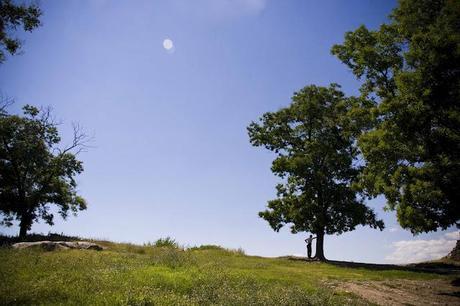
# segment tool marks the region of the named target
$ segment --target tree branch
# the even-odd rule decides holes
[[[14,104],[14,99],[7,96],[3,95],[3,93],[0,93],[0,115],[6,115],[7,113],[6,109],[13,104]]]
[[[77,155],[82,152],[83,152],[87,151],[85,150],[91,147],[89,144],[94,138],[94,137],[87,135],[84,131],[80,124],[76,123],[72,123],[73,134],[73,138],[72,143],[68,146],[62,149],[58,148],[59,154],[60,155],[62,155],[66,153],[75,149],[77,150],[73,154]]]

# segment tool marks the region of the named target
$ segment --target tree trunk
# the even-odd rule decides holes
[[[20,227],[19,236],[20,240],[26,239],[25,238],[29,229],[30,229],[31,225],[30,219],[28,216],[24,215],[21,216]]]
[[[316,244],[316,253],[314,258],[320,261],[326,261],[326,259],[324,255],[324,232],[322,232],[315,234],[317,235]]]

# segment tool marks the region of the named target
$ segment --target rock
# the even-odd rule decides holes
[[[50,251],[64,249],[76,249],[99,250],[104,250],[105,248],[97,244],[89,242],[81,241],[70,242],[68,241],[40,241],[38,242],[27,242],[15,243],[12,247],[16,249],[35,248],[41,248],[45,250]]]
[[[58,242],[46,241],[40,241],[38,242],[25,242],[17,243],[13,244],[13,248],[17,249],[34,248],[41,248],[45,250],[50,251],[58,249],[67,249],[69,248],[63,245]]]

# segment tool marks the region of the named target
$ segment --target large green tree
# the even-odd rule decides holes
[[[20,238],[24,237],[35,221],[42,219],[52,226],[54,216],[50,209],[50,205],[55,205],[58,209],[58,213],[65,219],[70,211],[75,213],[86,208],[86,201],[77,194],[75,176],[83,171],[82,162],[76,159],[76,155],[84,148],[88,139],[78,126],[74,126],[73,142],[65,147],[60,147],[61,138],[58,133],[57,126],[48,110],[40,110],[31,106],[25,106],[23,116],[9,114],[3,109],[0,113],[0,212],[3,216],[2,224],[11,225],[13,220],[18,220],[20,227]]]
[[[13,32],[18,30],[18,28],[22,28],[22,30],[30,32],[39,26],[40,22],[39,18],[42,13],[38,6],[34,4],[29,5],[23,4],[17,4],[10,0],[0,0],[0,64],[5,60],[6,56],[5,51],[13,55],[19,51],[22,43],[18,38],[13,36]]]
[[[372,197],[381,194],[385,195],[388,209],[395,210],[401,226],[415,233],[444,229],[454,224],[459,225],[460,213],[460,28],[460,0],[400,0],[390,17],[389,23],[381,26],[378,30],[372,31],[363,26],[352,32],[346,32],[344,43],[333,46],[332,51],[363,83],[361,88],[362,96],[372,103],[368,113],[372,126],[359,137],[359,143],[366,165],[361,177],[361,187]]]
[[[255,146],[263,146],[277,154],[272,166],[272,171],[284,180],[277,187],[277,198],[268,202],[268,209],[259,213],[276,232],[284,225],[290,223],[292,232],[310,232],[317,235],[316,252],[315,258],[325,260],[323,244],[325,234],[340,234],[344,232],[354,230],[357,225],[369,225],[374,228],[383,229],[383,222],[377,219],[373,211],[364,204],[363,198],[351,187],[360,172],[360,167],[356,160],[359,154],[355,139],[360,130],[361,122],[354,120],[351,114],[361,101],[355,98],[346,98],[336,85],[326,87],[308,86],[295,93],[289,106],[278,111],[265,113],[258,122],[252,122],[248,128],[251,143]]]

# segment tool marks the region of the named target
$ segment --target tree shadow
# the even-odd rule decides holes
[[[377,264],[331,260],[327,260],[322,262],[337,266],[347,268],[363,268],[369,270],[381,271],[388,270],[395,270],[415,272],[428,273],[432,273],[444,275],[451,275],[460,274],[460,265],[456,265],[451,263],[437,262],[430,262],[414,264],[405,265],[385,264]],[[290,260],[308,262],[321,262],[315,259],[310,259],[302,257],[290,256],[281,257]],[[460,286],[460,279],[456,279],[452,285],[456,286]]]
[[[380,271],[385,270],[397,270],[414,272],[431,273],[446,275],[455,274],[460,274],[460,266],[448,263],[436,262],[429,262],[425,263],[404,265],[384,264],[376,264],[364,263],[352,262],[340,261],[328,260],[327,263],[332,264],[337,266],[353,268],[364,268],[370,270],[376,270]]]
[[[450,296],[460,298],[460,291],[458,291],[449,293],[448,292],[444,293],[439,293],[439,295],[448,296]]]

